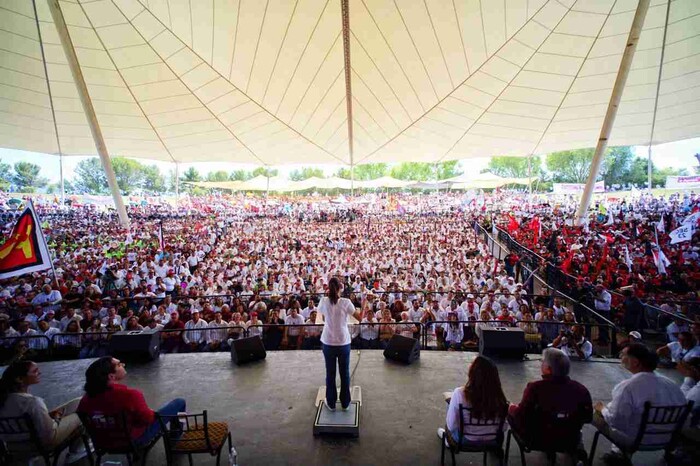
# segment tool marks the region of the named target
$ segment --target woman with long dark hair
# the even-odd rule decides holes
[[[438,428],[438,435],[441,439],[445,434],[450,435],[456,442],[459,437],[459,427],[460,405],[470,409],[468,416],[464,419],[465,423],[474,423],[478,420],[485,421],[499,421],[507,415],[508,403],[503,391],[497,367],[491,359],[478,355],[470,367],[466,384],[455,389],[451,396],[446,416],[447,434],[443,428]],[[465,430],[462,434],[465,442],[487,442],[495,440],[498,433],[498,422],[495,426],[465,426]]]
[[[27,414],[31,417],[34,426],[38,435],[39,440],[45,448],[52,449],[71,438],[75,439],[70,446],[70,459],[74,461],[86,454],[79,435],[82,429],[80,419],[75,412],[79,399],[74,400],[50,412],[42,398],[34,396],[29,393],[29,387],[41,382],[41,373],[37,364],[28,360],[20,360],[12,363],[8,366],[0,379],[0,418],[17,417]],[[36,448],[30,441],[29,436],[0,436],[0,440],[5,441],[10,452],[14,458],[26,460],[36,455]]]
[[[321,336],[321,341],[326,367],[326,403],[329,409],[335,409],[338,394],[336,387],[336,366],[340,374],[341,383],[340,398],[342,408],[346,410],[351,402],[349,365],[351,338],[348,328],[348,317],[352,316],[358,321],[362,321],[362,312],[357,311],[349,299],[340,297],[343,287],[341,281],[335,276],[329,280],[328,289],[328,296],[321,299],[317,310],[324,316],[325,323]]]

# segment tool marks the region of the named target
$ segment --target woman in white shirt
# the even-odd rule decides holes
[[[329,280],[328,289],[328,296],[321,299],[318,308],[319,312],[323,315],[325,323],[321,337],[322,346],[326,367],[326,404],[329,409],[334,410],[337,398],[336,379],[336,360],[340,376],[341,382],[340,399],[342,408],[346,410],[351,402],[349,365],[351,337],[348,328],[348,317],[353,316],[357,321],[362,321],[362,313],[357,311],[349,299],[339,297],[343,286],[337,277],[333,277]]]
[[[70,461],[75,461],[81,457],[78,453],[81,448],[81,437],[77,435],[81,427],[80,419],[75,412],[79,399],[74,400],[49,412],[43,399],[29,394],[29,386],[40,383],[41,375],[38,365],[26,359],[14,362],[7,367],[0,379],[0,417],[4,418],[28,415],[32,420],[39,441],[47,449],[52,449],[72,438],[70,445]],[[0,437],[6,444],[8,449],[17,461],[25,461],[37,455],[36,447],[30,441],[29,435],[16,435],[8,434]]]
[[[507,414],[508,404],[502,388],[497,366],[488,357],[478,356],[470,366],[466,385],[455,388],[450,398],[446,416],[446,429],[438,428],[438,436],[454,444],[460,440],[460,415],[463,415],[464,429],[461,433],[463,444],[478,443],[476,444],[495,442],[503,435],[501,421]],[[469,411],[462,413],[459,405],[469,409]],[[488,420],[490,425],[468,425],[482,423]]]

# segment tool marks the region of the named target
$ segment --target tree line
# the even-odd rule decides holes
[[[578,149],[551,153],[543,157],[533,156],[530,161],[530,171],[528,171],[528,159],[524,157],[497,156],[491,159],[486,170],[500,176],[522,178],[527,177],[529,172],[537,180],[535,186],[538,191],[547,191],[553,183],[586,183],[594,149]],[[112,163],[120,190],[125,194],[174,192],[176,183],[175,169],[163,174],[158,166],[145,164],[137,160],[113,156]],[[435,181],[462,175],[458,160],[438,163],[407,162],[396,164],[378,163],[359,165],[354,169],[354,180],[370,180],[384,176],[413,181]],[[605,181],[606,186],[647,186],[647,159],[635,156],[630,146],[608,148],[599,178]],[[12,166],[0,160],[0,190],[18,192],[33,192],[44,189],[51,194],[61,190],[57,183],[50,184],[47,178],[41,176],[41,166],[28,162],[17,162]],[[78,163],[71,180],[65,180],[64,187],[67,194],[109,194],[106,176],[98,157],[84,159]],[[203,174],[192,165],[180,175],[180,190],[196,194],[206,192],[192,186],[187,182],[209,181],[213,182],[236,181],[245,181],[260,175],[272,177],[280,174],[276,168],[260,167],[253,170],[213,171]],[[325,178],[325,173],[318,167],[302,167],[289,172],[289,179],[299,181],[313,177]],[[653,186],[663,186],[667,176],[687,174],[685,170],[653,167]],[[351,179],[350,168],[340,168],[331,175],[346,179]]]
[[[539,156],[533,156],[528,167],[528,159],[523,157],[514,157],[502,156],[494,157],[490,160],[487,170],[500,176],[522,178],[528,177],[528,171],[539,183],[539,190],[548,190],[552,183],[586,183],[588,176],[589,170],[594,154],[594,148],[555,152],[548,154],[543,158]],[[631,186],[646,187],[648,180],[648,163],[647,158],[635,156],[630,146],[618,146],[607,149],[601,170],[597,180],[604,180],[606,187],[618,186],[622,187]],[[666,176],[680,176],[688,174],[686,169],[658,168],[652,164],[652,183],[654,187],[665,186]]]

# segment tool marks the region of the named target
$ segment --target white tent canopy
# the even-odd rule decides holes
[[[109,154],[179,162],[220,161],[273,165],[285,163],[358,163],[400,161],[436,161],[495,155],[527,155],[596,145],[638,0],[575,0],[433,1],[349,0],[349,68],[345,63],[340,1],[314,0],[188,0],[58,0]],[[63,155],[94,155],[97,150],[46,0],[29,0],[0,0],[0,147]],[[653,0],[649,9],[609,142],[614,145],[659,143],[700,136],[700,0],[672,0],[666,27],[666,0]],[[666,44],[656,113],[655,106],[662,42],[666,30]],[[346,67],[352,87],[346,85]]]

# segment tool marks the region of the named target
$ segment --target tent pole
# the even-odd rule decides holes
[[[179,185],[180,181],[179,176],[179,163],[175,161],[175,196],[176,206],[178,206],[179,202]]]
[[[111,161],[95,111],[87,87],[72,41],[69,34],[61,8],[58,0],[47,0],[48,5],[63,49],[79,96],[91,131],[96,148],[100,158],[115,205],[121,225],[125,227],[129,227],[129,220],[112,165]]]
[[[529,195],[532,195],[532,185],[531,166],[531,162],[532,154],[531,154],[529,155],[528,156],[528,187]]]
[[[269,197],[270,175],[269,169],[266,169],[266,179],[267,177],[266,184],[266,193],[265,197],[267,198]]]
[[[590,168],[587,182],[581,198],[575,221],[576,225],[582,225],[586,219],[593,192],[595,181],[599,173],[607,147],[608,141],[614,122],[628,75],[650,2],[650,0],[639,0],[624,51],[613,89]]]
[[[64,177],[63,156],[62,154],[59,154],[60,177],[60,190],[61,196],[60,198],[61,206],[65,206],[65,192]]]
[[[354,166],[352,163],[350,168],[351,182],[351,196],[354,196]]]
[[[657,113],[661,82],[664,60],[667,34],[669,18],[670,14],[671,0],[667,0],[665,20],[662,42],[659,68],[657,80],[655,99],[648,150],[648,182],[647,187],[650,192],[652,189],[652,176],[653,172],[652,153],[652,147],[654,135],[656,117]]]

